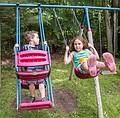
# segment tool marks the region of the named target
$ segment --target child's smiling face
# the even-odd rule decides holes
[[[77,52],[84,50],[83,49],[83,45],[82,41],[81,41],[78,39],[77,38],[74,42],[74,47]]]

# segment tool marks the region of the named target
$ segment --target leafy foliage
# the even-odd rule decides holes
[[[16,41],[15,42],[16,34],[16,23],[15,18],[16,20],[15,11],[16,13],[15,8],[2,7],[0,8],[1,14],[1,39],[1,43],[2,61],[6,58],[10,58],[13,53],[13,48]],[[65,48],[64,43],[62,35],[54,14],[53,9],[45,8],[42,9],[45,33],[46,39],[53,53],[57,51],[58,52],[63,52],[64,46]],[[69,43],[72,38],[76,35],[78,35],[80,31],[80,27],[75,18],[71,9],[61,9],[57,8],[56,11],[59,20],[66,39],[67,39],[68,43]],[[38,12],[37,8],[21,8],[20,11],[20,17],[21,24],[20,22],[21,32],[21,46],[24,42],[23,33],[28,30],[35,30],[39,31],[38,18]],[[102,0],[97,0],[99,1],[94,0],[90,2],[90,1],[85,0],[81,2],[81,1],[76,0],[76,2],[74,2],[74,0],[67,1],[69,0],[64,0],[60,1],[56,0],[19,0],[21,1],[15,0],[13,1],[9,0],[5,0],[4,3],[17,3],[15,2],[24,3],[30,3],[35,4],[39,3],[44,4],[57,4],[76,5],[89,5],[100,6],[104,5],[104,1]],[[99,40],[100,42],[99,35],[98,18],[98,14],[100,11],[96,10],[89,10],[90,19],[91,23],[91,28],[92,28],[95,46],[100,52]],[[79,22],[80,24],[82,20],[83,10],[81,9],[74,9],[74,11]],[[104,22],[104,18],[105,14],[102,10],[101,12],[102,15],[101,20],[101,24],[102,34],[105,34],[106,31],[106,27]],[[103,52],[107,50],[107,42],[106,35],[102,35],[102,42]],[[87,23],[85,20],[85,33],[87,36]],[[111,0],[106,2],[110,6],[112,5],[112,1]],[[118,32],[119,34],[119,29]]]

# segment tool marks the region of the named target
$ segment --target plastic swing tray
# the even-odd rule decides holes
[[[17,66],[22,67],[37,66],[42,66],[49,65],[49,61],[48,52],[47,51],[37,50],[25,50],[27,51],[22,51],[17,53]]]
[[[52,102],[50,101],[43,101],[41,102],[26,103],[21,103],[18,107],[19,110],[32,110],[43,109],[47,109],[52,107]]]
[[[50,64],[48,53],[47,51],[39,50],[25,50],[27,51],[22,51],[17,53],[17,66],[20,67],[27,67],[42,66],[46,66]],[[23,71],[18,71],[17,74],[19,79],[24,80],[33,80],[44,79],[48,77],[50,72],[50,70],[49,70],[39,69],[41,70],[31,71],[33,72]]]
[[[48,77],[50,72],[49,70],[39,70],[41,71],[36,71],[30,72],[26,71],[22,72],[22,71],[17,72],[18,78],[22,80],[33,80],[44,79]]]

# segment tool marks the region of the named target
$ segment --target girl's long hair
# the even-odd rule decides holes
[[[81,36],[77,36],[73,38],[70,45],[70,50],[72,51],[76,51],[74,47],[74,43],[76,39],[80,40],[83,44],[83,49],[88,49],[89,47],[88,48],[88,43],[87,39],[86,39]]]

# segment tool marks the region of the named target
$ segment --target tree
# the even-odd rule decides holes
[[[110,19],[110,17],[111,19],[110,14],[108,10],[105,10],[105,19],[106,29],[106,33],[108,44],[108,50],[109,52],[113,52],[112,38],[112,32]],[[106,0],[108,1],[104,0],[104,6],[108,6],[109,4],[108,0]]]
[[[112,17],[113,15],[113,36],[114,50],[114,55],[118,49],[118,11],[114,11]],[[118,7],[118,2],[120,1],[116,0],[113,0],[112,3],[113,8],[114,7]]]

